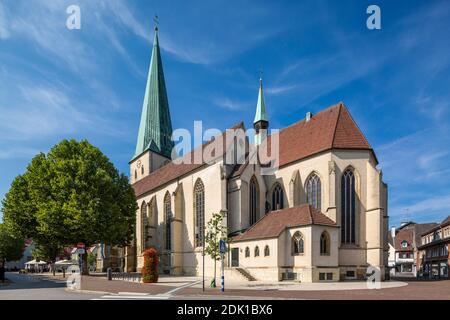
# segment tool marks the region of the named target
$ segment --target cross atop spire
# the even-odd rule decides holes
[[[174,143],[171,139],[172,133],[172,127],[168,100],[167,95],[164,75],[162,62],[159,45],[158,32],[158,19],[155,15],[155,33],[152,53],[144,99],[138,136],[135,154],[133,158],[134,159],[145,152],[150,150],[170,159]]]
[[[159,20],[157,15],[155,15],[153,19],[155,27],[154,25],[154,29],[156,33],[158,30]]]

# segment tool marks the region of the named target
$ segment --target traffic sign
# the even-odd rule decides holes
[[[80,242],[80,243],[77,244],[77,248],[80,249],[85,249],[85,244]]]
[[[84,248],[81,248],[77,249],[78,254],[85,254],[85,249]]]
[[[227,249],[226,246],[226,242],[224,240],[220,240],[219,245],[220,249],[220,253],[226,253]]]

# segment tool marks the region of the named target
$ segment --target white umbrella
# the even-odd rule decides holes
[[[33,261],[26,262],[25,265],[47,265],[47,262],[43,261],[39,261],[39,262],[35,260],[31,260]]]
[[[54,264],[57,265],[78,265],[78,262],[71,260],[61,260],[59,261],[58,261]]]

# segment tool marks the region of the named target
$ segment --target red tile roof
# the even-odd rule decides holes
[[[199,168],[207,164],[205,163],[195,163],[194,159],[203,159],[203,151],[211,142],[211,140],[182,157],[184,158],[183,163],[177,164],[173,161],[151,173],[147,176],[133,184],[134,191],[137,197],[159,187]],[[245,130],[243,122],[241,122],[230,129],[235,130],[240,129]],[[226,140],[225,132],[217,139],[222,139]],[[227,150],[229,142],[225,142],[224,145],[228,145],[223,149]],[[217,156],[224,155],[224,150],[222,154]]]
[[[281,167],[288,164],[308,157],[324,151],[335,149],[347,149],[368,150],[373,151],[363,134],[354,121],[343,103],[339,103],[312,116],[308,122],[304,119],[284,129],[277,133],[279,140],[279,166]],[[148,176],[137,182],[133,185],[137,197],[161,186],[203,166],[204,164],[185,164],[177,165],[172,162],[167,165],[155,171]],[[242,165],[237,165],[233,172],[233,176],[238,175],[245,169],[246,164]],[[207,143],[185,156],[189,158],[194,153],[200,152],[209,143]],[[245,130],[243,122],[231,128]],[[267,144],[270,151],[270,145],[273,137],[269,135]]]
[[[338,149],[344,149],[373,150],[354,121],[343,103],[339,103],[324,110],[312,116],[308,122],[304,119],[284,129],[279,132],[279,145],[280,153],[279,166],[281,167],[295,161],[303,159],[315,154],[335,148]],[[270,149],[271,139],[269,136],[268,146]]]
[[[411,228],[407,228],[409,229],[403,229],[398,232],[395,237],[395,250],[398,251],[412,251],[413,249],[412,245],[413,245],[414,234],[414,230]],[[406,241],[408,245],[407,245],[406,249],[401,246],[402,241]]]
[[[277,237],[287,228],[302,226],[313,225],[338,226],[335,222],[308,204],[298,206],[284,209],[270,212],[267,214],[242,234],[233,238],[233,241],[243,241],[256,239]]]

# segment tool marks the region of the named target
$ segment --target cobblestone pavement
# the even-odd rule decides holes
[[[283,290],[274,289],[260,290],[253,290],[243,289],[239,290],[233,289],[227,290],[222,294],[219,289],[208,289],[203,293],[201,289],[195,288],[185,288],[178,291],[177,295],[189,296],[206,295],[214,296],[217,295],[225,295],[247,297],[272,297],[290,299],[309,299],[342,300],[439,300],[450,300],[450,280],[444,280],[440,281],[409,281],[407,286],[381,289],[349,290],[305,291]]]
[[[306,299],[343,300],[415,300],[423,299],[436,300],[450,300],[450,280],[434,281],[406,281],[408,285],[390,288],[376,289],[334,290],[319,291],[311,290],[296,290],[279,288],[227,289],[225,293],[220,292],[220,288],[212,289],[207,287],[204,293],[197,283],[192,282],[178,283],[170,286],[169,283],[159,284],[142,284],[123,281],[107,281],[106,279],[97,277],[83,277],[81,290],[100,291],[114,293],[144,293],[156,295],[166,295],[172,298],[187,299],[195,299],[209,297],[214,300],[219,297],[224,298],[236,299],[236,297],[261,298]]]

